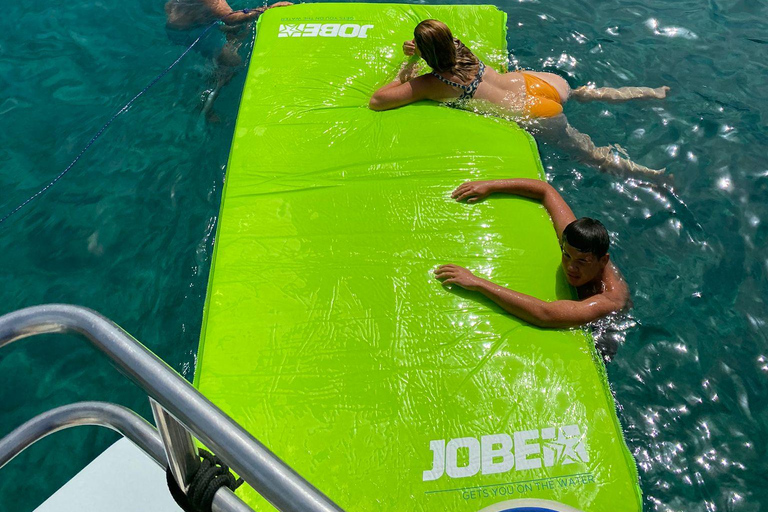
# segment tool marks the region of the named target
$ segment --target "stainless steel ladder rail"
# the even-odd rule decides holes
[[[110,428],[131,441],[147,455],[165,468],[165,454],[162,442],[155,429],[143,418],[136,413],[122,406],[109,403],[92,401],[90,402],[80,402],[55,408],[40,414],[22,424],[0,440],[0,469],[19,454],[34,443],[51,434],[69,428],[86,425]]]
[[[169,414],[168,418],[176,420],[224,461],[252,487],[281,512],[343,512],[341,508],[299,475],[244,429],[200,393],[181,376],[149,350],[114,323],[91,309],[60,303],[26,308],[0,317],[0,348],[20,339],[46,333],[77,333],[83,335],[95,347],[107,356],[117,368],[139,386]],[[183,454],[177,447],[165,446],[171,467],[181,467]],[[162,435],[163,439],[174,436]]]
[[[157,431],[143,418],[132,410],[112,403],[90,401],[71,404],[55,408],[38,415],[19,426],[0,440],[0,469],[28,447],[46,436],[65,429],[86,425],[110,428],[127,438],[162,468],[166,468],[168,463],[163,443]],[[213,512],[252,512],[254,511],[227,487],[221,487],[214,496],[211,508]]]

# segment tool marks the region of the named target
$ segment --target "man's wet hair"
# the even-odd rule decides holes
[[[564,230],[562,236],[562,243],[566,242],[571,246],[581,252],[594,254],[597,259],[601,258],[608,252],[610,241],[608,232],[602,223],[597,220],[587,217],[583,217],[570,223]]]

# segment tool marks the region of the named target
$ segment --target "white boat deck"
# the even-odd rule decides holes
[[[106,450],[61,488],[37,508],[35,512],[169,512],[181,512],[168,491],[165,473],[157,464],[126,439],[121,439]]]

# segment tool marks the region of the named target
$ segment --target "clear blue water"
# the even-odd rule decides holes
[[[551,182],[566,194],[577,214],[602,218],[615,237],[613,256],[633,289],[633,323],[609,371],[629,446],[638,461],[646,511],[758,511],[768,507],[768,465],[765,461],[768,415],[767,257],[768,219],[768,92],[768,2],[761,0],[605,0],[593,3],[573,0],[505,1],[496,4],[509,13],[509,42],[513,61],[526,68],[552,70],[579,84],[672,86],[668,100],[624,105],[568,104],[566,111],[574,127],[592,135],[598,144],[619,143],[636,160],[651,167],[666,167],[675,177],[675,195],[629,182],[580,166],[545,144],[540,148]],[[192,55],[116,122],[73,172],[33,206],[0,227],[3,312],[46,302],[70,302],[92,307],[113,318],[188,378],[192,376],[217,212],[243,74],[236,78],[216,102],[221,123],[207,126],[199,117],[201,93],[209,87],[210,67],[198,55]],[[3,214],[64,168],[99,126],[182,51],[167,41],[161,2],[70,2],[55,5],[33,0],[6,5],[0,26],[0,210]],[[50,407],[88,398],[117,402],[150,414],[143,394],[75,338],[49,337],[19,342],[0,354],[0,435]],[[0,472],[0,511],[24,511],[32,509],[117,437],[93,427],[54,435],[23,454]]]

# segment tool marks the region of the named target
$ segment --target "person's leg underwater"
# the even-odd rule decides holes
[[[571,91],[571,95],[576,101],[583,102],[599,101],[611,103],[619,103],[637,99],[664,99],[669,89],[668,85],[656,88],[642,87],[626,87],[614,88],[604,87],[598,88],[590,85],[580,87]]]
[[[236,73],[242,63],[242,59],[238,53],[250,25],[244,26],[226,27],[226,42],[214,59],[214,63],[215,67],[213,75],[215,82],[214,88],[209,92],[204,101],[202,113],[208,121],[214,122],[218,121],[218,117],[214,111],[213,106],[223,87],[229,83]]]
[[[203,106],[202,113],[208,121],[214,122],[218,121],[218,117],[214,111],[213,106],[223,87],[227,85],[240,69],[242,64],[242,58],[239,52],[253,25],[253,20],[245,23],[232,26],[222,25],[219,29],[224,35],[226,41],[214,58],[215,68],[214,73],[215,85],[205,98]],[[266,7],[259,7],[253,11],[260,11],[259,16],[269,9],[277,7],[287,7],[293,5],[290,1],[280,1]]]
[[[603,171],[649,176],[657,176],[663,174],[664,170],[652,169],[634,162],[623,156],[623,149],[612,146],[597,147],[590,137],[572,127],[563,113],[553,117],[536,119],[528,123],[526,128],[539,138],[560,148],[579,161]]]

